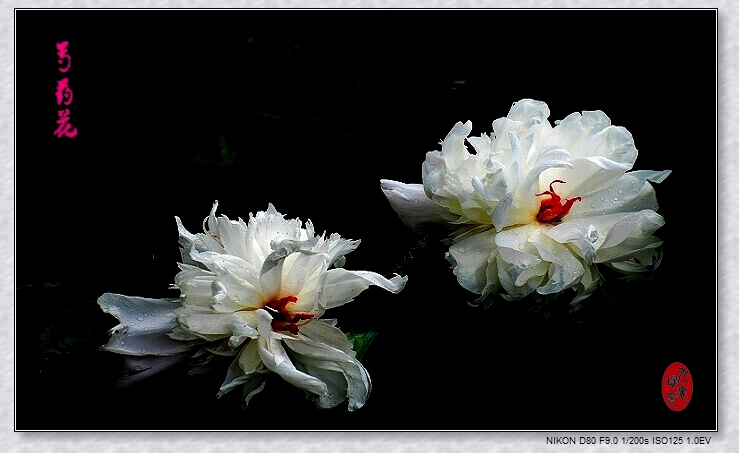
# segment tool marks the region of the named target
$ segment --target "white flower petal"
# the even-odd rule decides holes
[[[258,325],[258,318],[255,311],[238,311],[232,314],[231,324],[232,334],[229,340],[229,346],[234,349],[240,346],[245,341],[250,338],[254,338],[258,337],[258,333],[257,329]]]
[[[498,280],[506,293],[501,295],[504,299],[509,300],[520,299],[534,292],[543,281],[548,269],[548,263],[539,260],[527,266],[515,265],[505,261],[499,253],[495,259]]]
[[[439,225],[444,225],[455,218],[449,212],[427,197],[422,184],[406,184],[392,180],[382,179],[381,184],[381,189],[389,202],[392,208],[398,215],[405,226],[417,233],[422,233],[429,229]]]
[[[326,254],[328,258],[327,266],[343,267],[346,261],[345,256],[356,249],[362,241],[358,240],[351,240],[342,238],[339,234],[333,232],[326,241],[321,244],[321,251]]]
[[[538,251],[542,259],[550,263],[548,271],[549,280],[544,285],[537,287],[537,292],[541,294],[551,294],[560,292],[577,284],[583,276],[584,268],[580,261],[576,258],[570,250],[563,245],[542,234],[536,236],[536,239],[531,241]]]
[[[654,210],[658,209],[655,191],[649,183],[633,176],[633,172],[624,174],[615,184],[583,197],[570,213],[571,218],[587,217],[622,212],[635,212],[646,209]]]
[[[326,309],[336,307],[347,303],[351,301],[359,294],[373,284],[393,293],[397,293],[401,291],[409,278],[396,275],[390,279],[388,279],[377,273],[366,271],[351,271],[340,268],[335,268],[326,272],[318,296],[318,303]]]
[[[538,288],[551,264],[541,257],[537,248],[534,243],[541,234],[537,226],[530,225],[505,230],[496,234],[495,239],[497,250],[496,262],[498,269],[498,279],[510,298],[516,299],[524,297]]]
[[[618,126],[609,126],[584,140],[578,147],[571,151],[574,156],[599,156],[609,160],[621,163],[631,169],[637,157],[637,153],[632,136],[625,128]]]
[[[408,278],[398,276],[388,279],[372,272],[343,270],[347,254],[356,249],[361,241],[344,239],[338,234],[317,236],[310,220],[303,226],[299,219],[287,220],[270,204],[267,210],[250,216],[248,223],[215,215],[219,203],[215,202],[203,226],[204,233],[192,234],[184,228],[180,219],[176,218],[183,261],[175,278],[175,287],[180,289],[181,298],[157,300],[105,294],[98,301],[103,310],[116,316],[121,322],[112,332],[111,339],[104,349],[125,354],[140,354],[140,360],[130,360],[125,381],[132,382],[189,357],[197,360],[190,374],[212,369],[214,356],[235,356],[217,396],[222,395],[239,386],[243,387],[244,406],[265,387],[266,377],[271,371],[279,374],[284,380],[308,392],[320,407],[330,407],[348,399],[350,411],[362,407],[369,393],[369,376],[355,356],[351,343],[332,321],[317,319],[326,309],[346,303],[369,286],[375,285],[397,294],[405,284]],[[166,355],[162,361],[154,361],[154,355]],[[293,349],[284,349],[285,342],[292,342]],[[296,361],[297,351],[303,354],[302,361]]]
[[[339,350],[354,357],[355,353],[352,348],[352,344],[341,330],[335,327],[336,320],[318,319],[320,320],[313,320],[300,327],[300,334],[310,339],[314,342],[323,343]]]
[[[328,265],[329,258],[327,254],[316,250],[320,238],[312,238],[308,240],[285,239],[273,242],[274,251],[266,257],[261,269],[260,284],[263,290],[264,297],[271,299],[276,297],[280,294],[286,294],[295,295],[303,290],[303,286],[315,286],[315,281],[320,274]]]
[[[488,230],[467,237],[450,246],[447,258],[451,263],[455,274],[460,285],[464,288],[478,294],[483,294],[483,291],[488,283],[487,272],[488,264],[491,258],[497,255],[495,240],[496,231],[492,230]],[[493,284],[497,286],[497,275]]]
[[[546,189],[551,181],[558,180],[566,181],[565,185],[558,187],[558,194],[565,198],[577,196],[583,197],[601,190],[612,185],[621,178],[629,168],[622,164],[611,160],[595,157],[586,157],[584,158],[574,158],[569,162],[573,165],[569,167],[550,168],[544,171],[539,179],[540,187],[542,191]],[[579,207],[576,203],[573,211]]]
[[[570,288],[576,292],[572,310],[602,282],[596,263],[605,264],[624,272],[641,272],[655,268],[661,257],[658,240],[650,235],[664,222],[656,213],[657,201],[651,182],[662,182],[670,171],[631,170],[638,155],[631,132],[620,126],[614,126],[604,112],[597,110],[571,114],[552,126],[547,120],[550,112],[546,103],[524,98],[512,106],[507,116],[493,121],[493,134],[470,137],[472,123],[457,123],[442,143],[442,150],[428,152],[422,166],[423,187],[427,197],[455,218],[447,224],[459,226],[447,256],[461,285],[484,298],[499,293],[506,299],[517,299],[537,291],[543,294],[557,293]],[[474,155],[466,149],[465,139],[475,148]],[[475,234],[481,236],[473,248]]]
[[[562,120],[555,122],[556,124],[548,138],[548,142],[557,144],[567,149],[578,150],[580,144],[589,137],[601,131],[611,125],[611,121],[605,113],[601,111],[585,111],[581,114],[576,112],[569,115]]]
[[[194,246],[197,236],[188,232],[184,227],[179,217],[175,216],[176,224],[178,228],[179,236],[179,242],[181,247],[181,251],[182,263],[192,265],[196,264],[190,257],[189,250]]]
[[[571,222],[564,222],[553,227],[546,232],[547,236],[562,244],[569,244],[589,266],[592,263],[596,255],[595,242],[598,238],[597,230],[591,225],[586,226]]]
[[[644,237],[630,237],[625,239],[616,246],[613,247],[601,248],[595,261],[598,263],[612,263],[622,261],[627,261],[631,258],[636,258],[640,253],[650,249],[655,249],[661,246],[662,242],[657,238],[653,236],[648,236]],[[651,251],[646,255],[640,255],[647,257],[650,266],[655,266],[659,252],[655,251]]]
[[[520,227],[500,232],[495,237],[495,243],[501,258],[505,261],[514,265],[524,267],[538,264],[541,261],[539,257],[534,254],[530,253],[530,250],[526,250],[529,242],[530,234],[535,233],[533,228],[529,227]]]
[[[242,349],[230,366],[227,372],[226,377],[217,395],[219,398],[234,388],[237,387],[257,378],[262,385],[268,371],[264,366],[259,355],[258,346],[256,341],[249,341]]]
[[[655,239],[652,243],[645,240],[639,241],[643,243],[641,247],[635,246],[631,252],[627,255],[606,261],[608,265],[624,273],[642,273],[652,271],[658,267],[662,258],[662,250],[660,247],[662,243]]]
[[[603,243],[599,247],[603,249],[615,246],[619,244],[628,237],[635,235],[642,236],[649,235],[655,231],[664,224],[664,218],[652,210],[644,210],[637,213],[633,213],[625,216],[615,224],[610,230]]]
[[[321,401],[325,404],[334,404],[335,400],[341,401],[348,398],[349,402],[349,410],[359,409],[365,402],[371,389],[370,377],[365,368],[355,359],[354,354],[348,354],[340,349],[324,343],[314,341],[309,338],[302,338],[298,340],[286,340],[284,344],[295,353],[296,359],[305,365],[309,365],[317,370],[320,369],[340,372],[346,380],[346,385],[340,382],[337,386],[335,378],[326,383],[328,399]]]
[[[175,285],[181,290],[182,302],[183,306],[195,306],[205,308],[211,307],[212,299],[212,285],[216,278],[215,274],[209,270],[205,270],[195,266],[186,264],[178,264],[181,270],[175,277]]]
[[[213,341],[231,336],[232,332],[232,313],[204,313],[194,312],[190,310],[183,310],[177,312],[177,320],[181,327],[188,332],[206,341]]]
[[[192,350],[192,345],[171,339],[167,334],[176,326],[175,315],[175,310],[180,307],[179,299],[152,299],[137,297],[133,297],[110,293],[105,293],[96,301],[103,311],[116,317],[121,323],[110,330],[112,334],[109,341],[102,349],[123,354],[134,355],[172,355]]]
[[[658,171],[648,170],[637,170],[629,173],[629,175],[635,178],[639,181],[643,181],[648,180],[657,183],[661,183],[671,174],[671,170]]]
[[[257,394],[261,392],[264,388],[266,383],[266,379],[269,373],[267,372],[258,372],[248,376],[248,378],[244,381],[243,386],[242,399],[243,397],[243,406],[247,407],[251,399]]]
[[[250,218],[247,235],[247,242],[248,252],[247,259],[251,262],[255,269],[260,269],[266,257],[272,253],[271,244],[275,241],[280,241],[286,239],[300,240],[306,238],[301,238],[301,222],[297,219],[286,220],[282,215],[278,213],[272,204],[269,204],[267,212],[258,212],[255,216]]]
[[[442,147],[441,154],[448,166],[454,168],[460,165],[462,161],[470,155],[464,143],[466,138],[472,130],[472,124],[470,120],[465,123],[457,122],[450,132],[446,136],[442,143]]]
[[[225,215],[215,219],[216,226],[215,230],[223,245],[226,254],[232,255],[244,259],[248,259],[249,255],[249,250],[247,246],[247,232],[248,228],[246,223],[243,220],[231,221]]]
[[[543,102],[530,99],[523,99],[513,104],[506,117],[512,120],[521,122],[529,127],[534,125],[538,125],[546,121],[550,113],[549,107]]]
[[[484,201],[475,192],[471,182],[473,177],[484,167],[484,156],[473,155],[468,152],[464,144],[464,139],[471,129],[471,122],[463,124],[458,122],[442,143],[442,152],[434,151],[427,153],[427,157],[422,167],[422,171],[426,196],[444,208],[450,213],[460,217],[459,222],[470,220],[485,221],[488,217]]]
[[[212,286],[214,311],[231,312],[244,308],[260,308],[263,297],[260,285],[258,274],[246,264],[246,261],[234,256],[226,255],[213,255],[209,266],[214,273],[217,279]]]
[[[329,259],[326,254],[322,254],[310,255],[302,253],[295,253],[285,259],[283,267],[281,286],[281,293],[295,295],[298,299],[296,310],[303,311],[313,311],[318,290],[318,285],[328,266]]]
[[[327,390],[326,394],[316,395],[311,397],[318,407],[326,409],[335,407],[348,398],[349,394],[348,389],[348,381],[341,368],[334,363],[315,360],[296,356],[295,364],[298,369],[305,373],[316,377],[326,384]],[[350,399],[349,406],[349,410],[353,410],[365,402],[363,399],[359,405]]]
[[[280,340],[289,337],[272,331],[270,324],[273,318],[264,310],[257,310],[259,318],[259,326],[258,351],[263,363],[269,370],[278,374],[286,381],[295,386],[317,395],[322,395],[327,393],[327,386],[321,380],[307,374],[298,370],[292,362],[284,349]]]

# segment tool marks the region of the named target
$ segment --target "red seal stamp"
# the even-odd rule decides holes
[[[687,367],[678,361],[670,365],[664,373],[662,381],[662,392],[663,398],[668,407],[674,411],[681,411],[686,408],[690,401],[693,391],[693,380]]]

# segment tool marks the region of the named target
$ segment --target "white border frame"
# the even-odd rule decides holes
[[[388,8],[718,8],[718,79],[717,90],[718,160],[722,163],[717,167],[718,257],[717,288],[718,301],[717,376],[718,408],[718,432],[700,432],[693,435],[711,437],[711,444],[699,447],[666,445],[629,446],[628,451],[654,450],[687,451],[732,451],[738,435],[737,405],[730,396],[739,393],[736,376],[739,371],[736,349],[731,350],[730,345],[739,345],[739,332],[731,327],[739,324],[739,309],[732,301],[739,299],[737,264],[739,257],[739,231],[729,222],[739,217],[736,206],[725,201],[735,186],[739,151],[739,133],[728,125],[739,124],[737,112],[737,75],[739,6],[730,0],[708,1],[685,1],[527,0],[491,1],[473,0],[301,0],[223,1],[215,2],[188,0],[156,0],[108,1],[98,0],[28,1],[2,2],[0,59],[4,82],[0,87],[1,152],[4,159],[0,161],[0,227],[3,232],[0,249],[5,262],[0,275],[2,279],[0,315],[5,319],[13,319],[15,173],[14,168],[14,112],[14,8]],[[12,451],[98,452],[131,451],[177,452],[181,453],[240,450],[254,452],[279,450],[297,452],[328,451],[355,452],[359,451],[460,452],[472,453],[511,450],[526,452],[552,448],[565,448],[569,451],[595,452],[626,448],[622,445],[563,446],[546,444],[547,435],[580,437],[581,433],[489,432],[399,432],[237,433],[199,432],[155,433],[133,432],[109,433],[102,432],[80,433],[16,433],[6,429],[0,438],[0,444]],[[8,427],[14,422],[14,330],[1,332],[0,351],[2,367],[0,416]],[[603,432],[605,436],[630,435],[626,433]],[[589,431],[586,436],[599,436]],[[639,433],[649,437],[653,433]],[[679,433],[685,437],[693,433]]]

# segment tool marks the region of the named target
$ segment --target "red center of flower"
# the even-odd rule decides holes
[[[302,312],[290,313],[287,308],[287,304],[297,302],[297,297],[293,296],[287,296],[282,298],[271,301],[266,306],[272,309],[273,318],[271,325],[272,329],[276,331],[288,331],[293,334],[297,334],[299,330],[298,327],[297,322],[301,320],[311,319],[315,316],[310,313]]]
[[[540,210],[536,217],[539,222],[546,223],[558,223],[562,221],[564,217],[570,210],[576,201],[581,201],[581,197],[577,197],[566,199],[564,204],[562,204],[562,198],[556,193],[552,187],[552,184],[557,183],[565,183],[565,181],[559,180],[554,180],[549,186],[550,190],[535,194],[536,196],[549,195],[549,198],[543,199],[541,202]]]

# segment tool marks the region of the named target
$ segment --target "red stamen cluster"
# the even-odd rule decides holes
[[[581,201],[581,197],[577,197],[566,199],[564,204],[562,204],[562,200],[560,196],[556,194],[551,185],[555,183],[565,183],[565,181],[559,180],[554,180],[549,186],[549,190],[541,193],[535,194],[536,196],[549,195],[550,197],[541,201],[541,204],[539,212],[536,217],[539,222],[546,223],[558,223],[562,221],[564,217],[570,210],[576,201]]]
[[[287,304],[297,302],[297,297],[293,296],[287,296],[267,303],[267,307],[271,308],[277,313],[273,312],[273,319],[271,323],[272,329],[276,331],[288,331],[293,334],[297,334],[299,330],[297,322],[301,320],[311,319],[315,316],[310,313],[300,312],[290,313],[287,308]]]

